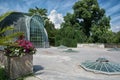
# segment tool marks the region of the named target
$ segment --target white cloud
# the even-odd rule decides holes
[[[54,23],[56,29],[57,27],[59,30],[60,26],[60,25],[63,21],[64,23],[63,16],[63,15],[59,13],[55,10],[52,10],[49,15],[48,17],[50,20],[51,21]]]

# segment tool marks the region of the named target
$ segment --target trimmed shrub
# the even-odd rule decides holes
[[[61,44],[66,46],[69,47],[77,47],[77,40],[75,39],[64,38],[61,40]]]

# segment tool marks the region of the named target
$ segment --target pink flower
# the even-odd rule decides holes
[[[15,42],[18,43],[19,46],[24,48],[26,53],[30,52],[31,49],[34,50],[34,48],[33,44],[29,41],[25,40],[24,37],[19,37],[21,38],[17,38],[19,39]]]

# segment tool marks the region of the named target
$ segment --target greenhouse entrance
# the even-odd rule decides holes
[[[43,29],[42,30],[43,24],[42,22],[38,22],[41,20],[36,16],[35,16],[31,19],[30,24],[30,41],[37,47],[43,47],[44,45],[44,41],[43,38],[44,40],[43,35],[44,32],[42,31]]]
[[[49,42],[48,44],[48,38],[47,33],[44,27],[44,23],[41,17],[37,15],[36,15],[32,16],[32,18],[30,20],[30,41],[37,47],[48,47]]]

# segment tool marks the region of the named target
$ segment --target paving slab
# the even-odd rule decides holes
[[[35,77],[36,77],[42,80],[118,80],[120,79],[120,75],[110,75],[98,74],[91,72],[86,71],[82,68],[79,66],[81,62],[83,62],[87,60],[95,60],[99,58],[99,57],[103,57],[108,59],[109,60],[113,62],[120,63],[120,51],[109,51],[109,49],[105,48],[106,49],[100,48],[71,48],[76,51],[78,52],[71,52],[69,53],[64,51],[68,49],[59,49],[56,47],[52,47],[50,48],[38,48],[37,51],[37,55],[36,53],[33,57],[33,61],[34,67],[33,65],[34,71]]]
[[[31,77],[27,77],[23,80],[42,80],[34,76],[29,76]]]

